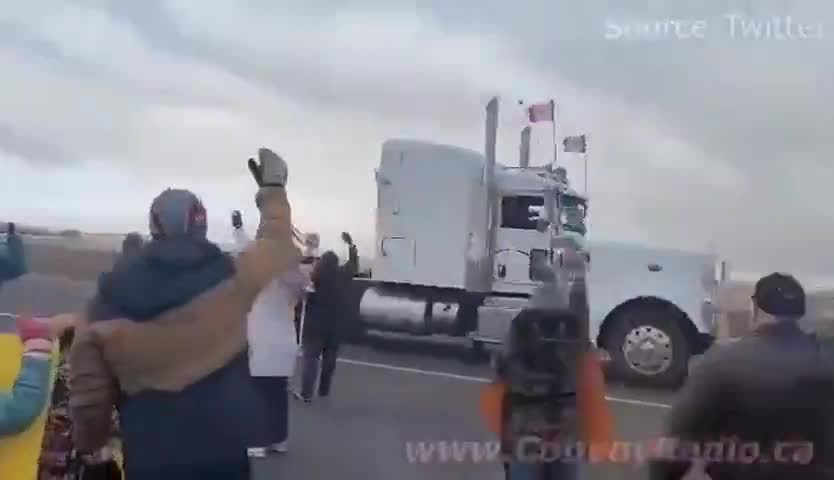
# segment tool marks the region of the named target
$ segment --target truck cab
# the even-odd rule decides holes
[[[552,267],[554,259],[553,234],[558,223],[556,200],[559,186],[540,172],[528,169],[502,168],[496,173],[499,196],[499,209],[493,272],[493,291],[500,293],[510,293],[529,294],[542,283],[541,273],[542,269]]]
[[[501,346],[511,324],[550,271],[568,282],[570,292],[581,291],[589,341],[608,353],[612,364],[629,378],[659,385],[677,384],[685,377],[690,356],[704,350],[717,313],[710,303],[715,289],[716,264],[699,254],[666,252],[646,247],[623,250],[590,244],[586,238],[588,199],[571,189],[565,169],[554,166],[532,167],[523,157],[516,168],[496,163],[497,99],[487,104],[485,152],[419,140],[393,139],[383,142],[379,167],[375,172],[377,192],[376,235],[369,275],[355,280],[353,314],[358,337],[369,331],[426,336],[439,335],[461,338],[474,347]]]
[[[566,249],[584,253],[584,242],[571,239],[565,241],[564,211],[560,200],[566,192],[570,191],[564,169],[547,167],[511,167],[501,166],[495,171],[500,208],[497,221],[492,292],[484,300],[478,311],[478,329],[470,335],[474,341],[489,345],[500,345],[511,321],[526,305],[529,297],[546,279],[554,271],[564,279],[570,281],[572,277],[562,275],[569,268],[561,262]],[[571,266],[584,274],[586,265]],[[577,199],[584,199],[573,191]]]

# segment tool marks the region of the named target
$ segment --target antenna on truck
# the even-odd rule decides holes
[[[493,97],[487,104],[486,109],[485,148],[484,152],[486,161],[484,172],[487,200],[486,219],[489,233],[486,240],[486,249],[487,255],[484,261],[482,276],[484,283],[483,287],[489,291],[492,287],[492,275],[493,271],[499,208],[496,182],[495,178],[496,158],[496,148],[498,121],[498,112],[499,106],[497,97]]]
[[[530,154],[531,126],[525,126],[521,133],[520,153],[519,168],[525,169],[529,167]]]

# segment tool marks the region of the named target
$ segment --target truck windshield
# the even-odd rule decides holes
[[[563,227],[567,230],[573,231],[584,235],[587,231],[585,223],[587,211],[587,202],[582,198],[570,195],[561,195],[560,199],[561,221]]]

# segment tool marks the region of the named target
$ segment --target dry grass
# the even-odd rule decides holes
[[[101,273],[110,269],[114,260],[115,252],[104,249],[89,249],[81,248],[76,244],[65,247],[57,244],[27,243],[31,269],[33,273],[69,278],[75,280],[95,281]],[[753,286],[748,283],[730,282],[722,290],[719,296],[719,305],[722,311],[722,337],[737,337],[746,335],[750,328],[748,308]],[[808,295],[808,314],[805,322],[807,328],[825,335],[834,337],[834,292],[822,292]]]
[[[65,277],[75,280],[93,281],[97,280],[99,274],[110,269],[115,257],[115,253],[101,250],[89,250],[65,247],[55,245],[27,244],[31,272],[46,275]]]

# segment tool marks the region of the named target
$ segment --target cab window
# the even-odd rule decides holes
[[[538,212],[543,210],[544,204],[544,198],[540,196],[532,196],[521,195],[517,196],[506,196],[502,197],[501,206],[501,228],[505,228],[527,230],[536,230],[536,220],[539,216]]]

